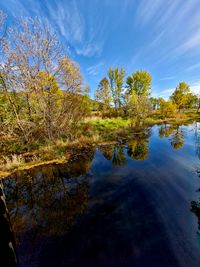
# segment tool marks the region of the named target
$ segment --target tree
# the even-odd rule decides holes
[[[160,109],[161,115],[165,118],[173,117],[175,115],[176,109],[176,105],[171,101],[165,101],[164,99],[160,99]]]
[[[122,100],[123,85],[124,81],[125,71],[123,68],[111,68],[108,70],[108,74],[109,80],[112,96],[112,98],[115,108],[120,108],[122,103],[121,104]]]
[[[88,87],[87,86],[83,86],[83,78],[80,72],[79,66],[74,62],[67,56],[61,56],[58,61],[58,66],[56,69],[56,71],[55,76],[64,90],[70,93],[83,93],[88,91]]]
[[[187,108],[194,108],[198,109],[198,103],[199,105],[198,100],[198,96],[194,94],[190,93],[188,93],[188,95]]]
[[[127,84],[126,88],[127,87],[129,94],[131,94],[134,90],[137,95],[146,95],[146,96],[150,94],[151,86],[152,79],[150,73],[146,71],[137,71],[134,73],[132,73],[132,75],[127,77],[126,84]]]
[[[152,107],[153,110],[157,110],[159,106],[159,100],[157,98],[151,97],[150,96],[150,100]]]
[[[136,119],[136,125],[139,125],[141,121],[142,122],[143,122],[150,112],[151,108],[151,103],[149,97],[151,85],[151,76],[148,72],[144,71],[137,71],[134,73],[132,73],[132,75],[127,77],[126,83],[127,85],[127,90],[129,111],[129,115],[134,119],[134,116]]]
[[[63,49],[55,33],[47,24],[42,24],[38,18],[15,21],[15,26],[10,26],[7,30],[6,34],[0,40],[1,55],[0,62],[0,89],[1,99],[6,99],[6,110],[9,111],[1,115],[5,132],[7,124],[7,131],[12,132],[23,138],[24,141],[28,142],[30,138],[49,139],[63,135],[68,135],[71,128],[75,126],[86,112],[85,99],[79,94],[87,92],[88,88],[83,83],[83,79],[77,64],[64,54]]]
[[[197,114],[199,112],[200,108],[200,95],[198,95],[197,98]]]
[[[188,107],[191,99],[190,88],[188,84],[184,82],[180,82],[170,98],[177,106],[179,110],[179,111],[184,108]]]
[[[95,93],[95,97],[97,101],[100,101],[103,105],[102,104],[103,113],[105,113],[107,109],[109,109],[111,101],[110,88],[109,82],[107,78],[105,76],[100,82],[98,88]]]
[[[139,126],[140,124],[141,122],[142,124],[150,112],[151,108],[150,100],[144,95],[137,95],[134,90],[129,98],[129,116],[131,117],[133,121],[135,121],[136,126]]]

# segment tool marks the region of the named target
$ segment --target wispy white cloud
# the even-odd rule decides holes
[[[180,58],[183,56],[188,58],[192,55],[194,55],[200,53],[200,29],[198,28],[194,30],[187,33],[182,40],[177,41],[177,44],[173,44],[173,47],[169,47],[167,52],[165,54],[161,59],[160,62],[167,60],[172,60]]]
[[[78,8],[76,1],[65,2],[61,1],[57,1],[55,5],[52,5],[49,1],[45,1],[50,16],[51,20],[58,28],[63,37],[64,37],[70,42],[76,42],[78,43],[83,41],[84,36],[84,32],[85,22],[83,17],[79,9]]]
[[[156,35],[149,45],[148,46],[149,50],[150,49],[157,47],[159,44],[163,39],[165,34],[165,30],[162,31]]]
[[[182,51],[185,52],[189,50],[193,50],[197,48],[200,49],[200,29],[199,29],[190,36],[189,37],[187,41],[186,39],[186,42],[180,47],[178,48]]]
[[[148,27],[152,33],[149,36],[151,38],[150,42],[147,41],[145,46],[143,50],[145,54],[151,58],[150,53],[154,49],[158,49],[156,55],[156,61],[153,63],[159,65],[163,62],[171,62],[178,59],[200,52],[200,19],[199,21],[200,13],[200,9],[199,0],[186,1],[178,0],[165,0],[167,1],[159,0],[154,1],[148,0],[142,0],[139,5],[138,12],[138,20],[140,24],[145,26],[147,31]],[[148,37],[148,31],[147,32]]]
[[[183,0],[175,0],[177,1],[172,0],[168,0],[163,3],[163,1],[161,0],[159,1],[162,2],[163,6],[165,12],[162,12],[162,16],[160,16],[156,24],[156,27],[159,28],[163,28],[163,25],[168,26],[171,21],[169,18],[173,18],[172,15],[178,15],[176,14],[175,14],[177,9],[180,4],[180,2]]]
[[[153,19],[154,19],[157,14],[160,10],[160,6],[161,8],[163,5],[163,1],[159,0],[149,1],[145,0],[141,0],[139,5],[138,8],[138,19],[142,24],[146,24],[152,20]]]
[[[104,62],[99,62],[98,64],[88,67],[86,70],[89,75],[94,76],[98,75],[104,65]]]
[[[152,95],[157,98],[160,97],[165,98],[163,99],[168,99],[168,97],[172,94],[175,89],[176,88],[171,88],[167,89],[156,91],[153,90]]]
[[[190,66],[185,70],[189,72],[190,71],[192,71],[198,69],[200,69],[200,63],[196,63],[198,64],[194,64]]]
[[[26,17],[30,16],[30,12],[20,0],[12,0],[8,1],[2,1],[3,7],[5,7],[7,12],[8,12],[14,17],[19,16],[17,17],[26,16]]]
[[[169,76],[167,77],[161,78],[160,81],[165,81],[172,80],[176,78],[175,76]]]
[[[82,9],[78,1],[73,0],[71,1],[57,1],[54,7],[50,2],[46,0],[46,5],[49,13],[50,19],[56,26],[63,37],[65,38],[66,42],[70,44],[78,55],[90,57],[94,55],[100,55],[102,51],[104,43],[104,39],[101,33],[99,39],[98,35],[101,31],[101,28],[94,28],[94,21],[92,21],[88,25],[86,19],[82,11]]]
[[[102,51],[102,45],[101,43],[95,44],[90,43],[88,44],[84,44],[80,46],[75,48],[76,52],[78,55],[87,56],[100,55]]]

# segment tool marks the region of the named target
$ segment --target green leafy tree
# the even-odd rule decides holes
[[[159,106],[159,100],[157,98],[151,97],[150,98],[151,105],[153,110],[157,110]]]
[[[127,87],[128,102],[129,116],[134,120],[132,121],[136,121],[136,125],[139,125],[142,121],[143,123],[146,117],[147,117],[151,110],[151,103],[149,97],[151,85],[151,76],[148,72],[144,71],[137,71],[128,77],[126,81]]]
[[[123,88],[124,90],[123,86],[125,74],[125,70],[122,68],[111,68],[108,70],[108,74],[109,80],[112,96],[112,100],[114,104],[115,108],[119,108],[122,106],[122,102]]]
[[[109,83],[108,79],[104,77],[100,82],[98,88],[95,93],[95,97],[97,101],[100,101],[103,105],[102,104],[103,113],[104,113],[109,109],[111,102],[110,86]]]
[[[150,73],[146,71],[144,71],[140,70],[142,71],[137,71],[130,76],[127,77],[126,81],[128,92],[131,94],[134,90],[137,95],[146,95],[146,96],[150,94],[151,86],[152,79]]]
[[[180,82],[170,98],[177,106],[179,110],[179,111],[184,108],[187,108],[191,103],[191,97],[190,88],[188,84],[184,82]]]
[[[198,107],[198,103],[199,105],[198,100],[198,96],[194,94],[190,93],[188,95],[187,107],[190,108],[196,108],[197,110]]]
[[[165,118],[174,117],[177,109],[176,105],[171,101],[169,100],[170,101],[165,101],[165,100],[161,98],[159,101],[160,101],[160,111],[163,118]]]
[[[150,101],[148,97],[144,95],[137,95],[134,90],[129,98],[129,115],[134,123],[138,126],[145,121],[146,118],[149,114],[151,110],[151,106]]]
[[[199,112],[200,108],[200,95],[198,95],[197,98],[197,114]]]

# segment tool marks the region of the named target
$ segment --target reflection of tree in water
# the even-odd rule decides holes
[[[140,140],[139,142],[136,140],[132,140],[129,144],[128,154],[132,159],[137,160],[144,160],[148,158],[148,154],[149,150],[148,149],[148,141],[144,140]]]
[[[200,198],[199,201],[192,201],[191,204],[191,211],[197,216],[198,222],[199,234],[200,232]],[[200,170],[197,170],[197,173],[200,178]],[[198,190],[199,192],[200,190],[200,189]]]
[[[89,187],[86,173],[90,167],[90,163],[94,155],[94,151],[86,152],[82,157],[75,160],[70,164],[51,165],[38,167],[22,172],[18,172],[8,179],[5,179],[4,184],[7,206],[10,212],[13,229],[19,242],[23,233],[28,232],[29,238],[33,240],[33,241],[39,239],[43,236],[50,236],[61,235],[67,231],[73,224],[78,216],[86,210],[89,196]]]
[[[159,137],[161,138],[165,137],[167,138],[171,136],[174,131],[174,126],[170,126],[170,125],[165,124],[163,125],[159,128]]]
[[[104,145],[99,147],[99,150],[105,158],[106,160],[110,160],[112,159],[115,148],[115,145],[114,144],[110,144],[108,145]]]
[[[117,166],[124,165],[126,163],[126,159],[124,151],[124,146],[120,144],[115,147],[113,156],[112,160],[112,164]]]
[[[178,126],[177,126],[172,136],[171,140],[171,144],[174,149],[179,149],[184,146],[184,134],[180,127]]]
[[[126,157],[124,151],[124,146],[121,144],[110,144],[108,145],[104,145],[99,147],[99,150],[105,158],[105,159],[110,161],[111,160],[113,165],[117,166],[124,165],[126,162]]]
[[[149,157],[148,156],[149,149],[148,148],[149,138],[151,134],[151,128],[144,128],[141,130],[137,131],[132,134],[132,139],[131,141],[127,141],[127,145],[128,149],[125,149],[125,148],[124,144],[120,143],[111,145],[104,145],[99,147],[99,150],[101,153],[105,158],[106,159],[110,161],[111,160],[113,165],[116,166],[121,166],[127,163],[126,153],[127,151],[128,156],[135,160],[144,160]]]
[[[163,125],[159,128],[159,137],[162,138],[164,137],[169,138],[170,136],[170,142],[172,147],[177,150],[184,146],[184,133],[182,129],[179,125],[165,125],[167,124]]]
[[[144,160],[148,158],[149,152],[149,146],[148,148],[149,142],[149,138],[151,134],[151,132],[150,128],[145,128],[144,130],[140,132],[135,134],[133,139],[128,143],[128,152],[127,152],[130,157],[135,160]]]

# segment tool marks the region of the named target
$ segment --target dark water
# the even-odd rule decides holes
[[[165,125],[144,129],[133,134],[132,140],[120,142],[116,145],[103,146],[82,151],[68,164],[38,167],[30,171],[19,172],[12,177],[6,178],[3,182],[7,205],[10,215],[12,227],[15,235],[20,266],[77,266],[92,267],[123,266],[162,267],[167,266],[200,267],[200,194],[198,190],[200,186],[199,172],[200,168],[200,123],[194,123],[187,126],[175,126]]]

